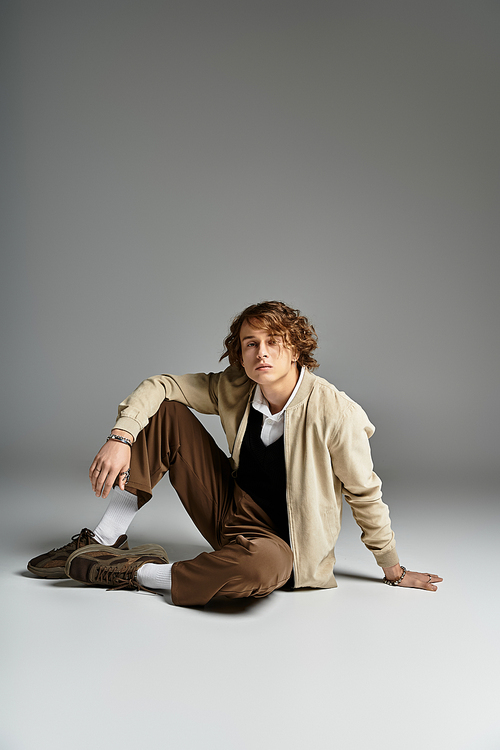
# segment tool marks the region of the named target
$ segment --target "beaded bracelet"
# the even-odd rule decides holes
[[[396,586],[400,584],[404,578],[406,574],[407,570],[404,566],[401,565],[403,572],[401,576],[398,580],[394,581],[390,580],[385,577],[384,576],[383,582],[388,585],[392,586]]]
[[[124,437],[118,435],[112,434],[111,434],[107,437],[106,442],[113,440],[121,442],[127,445],[131,448],[132,448],[132,441]]]

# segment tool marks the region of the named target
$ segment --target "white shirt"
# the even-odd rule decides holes
[[[275,414],[271,414],[268,403],[263,395],[259,385],[257,384],[252,403],[252,407],[263,414],[263,422],[261,432],[261,437],[262,441],[266,447],[278,440],[284,433],[284,417],[286,409],[296,395],[304,375],[304,369],[302,366],[297,383],[288,400],[280,412]]]

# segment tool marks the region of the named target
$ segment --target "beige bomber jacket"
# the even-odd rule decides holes
[[[295,587],[331,588],[337,585],[333,573],[335,561],[334,550],[341,526],[342,499],[344,495],[362,532],[361,539],[374,556],[379,567],[389,567],[399,562],[387,506],[381,499],[381,481],[373,470],[369,441],[375,429],[361,407],[327,381],[306,370],[298,391],[285,413],[285,430],[284,435],[287,482],[287,500],[291,546],[294,554]],[[232,366],[219,373],[203,373],[175,376],[166,374],[149,378],[141,383],[135,391],[119,405],[119,414],[115,427],[129,432],[135,437],[145,427],[164,399],[180,402],[201,413],[219,415],[227,438],[233,468],[237,469],[241,445],[247,423],[255,383],[239,368]]]

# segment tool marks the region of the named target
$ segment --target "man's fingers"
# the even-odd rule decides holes
[[[98,469],[95,465],[93,469],[91,468],[90,474],[90,478],[92,486],[93,491],[96,492],[97,490],[97,481],[100,474],[100,469]]]
[[[437,586],[434,584],[441,582],[443,579],[435,574],[423,573],[408,571],[400,585],[410,587],[431,591],[437,591]]]
[[[89,474],[93,490],[96,495],[99,495],[98,490],[99,479],[100,479],[102,473],[102,469],[97,466],[92,466]]]
[[[125,469],[125,470],[120,472],[118,476],[118,485],[121,490],[125,491],[126,487],[126,482],[128,481],[129,473],[129,469]]]
[[[106,483],[108,483],[108,477],[112,487],[114,479],[108,466],[95,466],[93,471],[91,474],[91,482],[93,490],[97,497],[100,497],[102,493]],[[109,488],[107,493],[102,497],[106,497],[109,492]]]
[[[96,468],[97,462],[97,456],[92,463],[89,470],[89,477],[91,482],[93,481],[94,473]]]
[[[95,481],[95,492],[96,496],[100,497],[102,493],[105,482],[108,475],[108,469],[101,469],[96,476]]]
[[[440,582],[444,579],[434,574],[427,574],[428,576],[428,581],[426,585],[427,590],[436,591],[438,590],[438,588],[435,584]],[[430,580],[429,578],[430,575]]]
[[[96,485],[95,494],[99,497],[106,498],[108,495],[113,485],[118,474],[118,470],[105,466],[100,471],[96,478]]]
[[[124,480],[119,474],[127,469],[130,462],[130,447],[116,441],[109,441],[99,451],[90,467],[89,476],[93,490],[97,497],[107,497],[114,483],[118,478],[118,483],[121,489],[125,489]]]
[[[102,490],[102,497],[105,499],[108,495],[113,486],[115,478],[111,478],[111,474],[108,474]]]
[[[128,466],[123,466],[119,467],[102,465],[104,466],[95,466],[90,475],[93,490],[97,497],[106,498],[116,482],[120,489],[125,490],[126,482],[128,478]]]
[[[433,585],[444,580],[435,574],[425,573],[427,574],[416,574],[423,583],[423,588],[427,588],[429,590],[437,590],[437,586]]]

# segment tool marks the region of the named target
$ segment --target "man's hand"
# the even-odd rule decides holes
[[[131,448],[127,445],[118,441],[110,440],[103,445],[93,461],[89,471],[89,476],[93,490],[97,497],[107,497],[116,480],[120,489],[125,490],[125,475],[130,465]],[[123,430],[112,430],[113,434],[121,435],[133,440],[133,436]]]
[[[406,574],[401,582],[398,586],[416,588],[431,591],[437,591],[437,587],[435,584],[440,583],[443,579],[435,574],[420,573],[407,570]],[[385,569],[383,568],[386,579],[392,581],[397,581],[404,572],[399,564]]]

